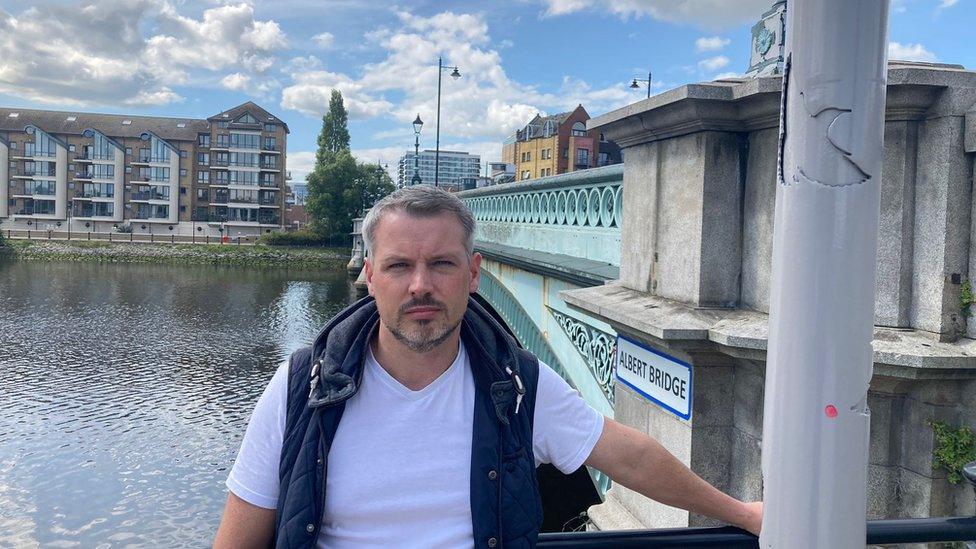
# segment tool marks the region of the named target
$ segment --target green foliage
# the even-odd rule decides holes
[[[962,283],[960,290],[960,308],[963,315],[968,317],[972,315],[971,308],[972,304],[976,301],[976,297],[974,295],[970,281],[968,279]]]
[[[333,90],[328,112],[323,118],[323,125],[319,135],[315,166],[306,179],[308,186],[308,196],[306,206],[312,230],[331,242],[347,238],[352,229],[352,219],[359,215],[376,201],[395,190],[391,179],[378,165],[359,163],[351,154],[349,148],[350,138],[347,126],[347,115],[340,92]]]
[[[318,149],[316,155],[316,168],[333,162],[340,151],[350,149],[350,137],[347,127],[348,115],[344,105],[341,93],[333,88],[329,104],[329,109],[323,118],[323,125],[317,141]]]
[[[323,238],[321,234],[308,230],[305,229],[292,232],[277,232],[267,233],[261,236],[259,240],[260,244],[271,246],[302,246],[306,247],[327,245],[327,240]]]
[[[976,436],[969,427],[964,426],[954,429],[944,422],[930,422],[935,438],[935,447],[933,451],[934,459],[933,468],[947,471],[947,480],[952,484],[958,484],[963,481],[962,468],[968,463],[976,460]]]
[[[335,161],[320,169],[316,168],[307,178],[309,193],[306,204],[313,230],[325,236],[332,237],[349,234],[352,229],[352,220],[375,202],[393,191],[394,187],[388,173],[379,170],[377,165],[357,162],[347,150],[338,152]]]

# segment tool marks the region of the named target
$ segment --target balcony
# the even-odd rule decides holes
[[[166,195],[156,192],[143,191],[139,192],[132,192],[130,199],[132,201],[147,201],[152,200],[169,201],[171,195]]]
[[[259,164],[262,171],[271,171],[278,172],[279,170],[277,164],[273,163],[269,163],[263,162]]]
[[[259,198],[257,203],[263,206],[277,206],[277,200],[273,197],[269,198]]]
[[[105,199],[110,199],[114,198],[114,193],[103,192],[89,191],[76,191],[74,194],[73,199],[90,199],[94,198]]]
[[[95,153],[87,154],[84,152],[80,152],[75,154],[74,161],[77,162],[90,162],[94,160],[114,160],[114,154]]]
[[[272,179],[273,180],[259,180],[259,186],[264,187],[270,187],[277,188],[278,186],[277,182]]]
[[[132,161],[132,164],[170,164],[170,157],[163,157],[147,155],[140,154],[137,159]]]
[[[56,170],[54,169],[43,170],[33,169],[23,169],[18,172],[12,173],[11,176],[15,178],[47,177],[56,177]]]
[[[35,197],[39,199],[55,200],[55,190],[41,189],[27,187],[20,191],[15,191],[11,192],[11,198],[24,197]]]

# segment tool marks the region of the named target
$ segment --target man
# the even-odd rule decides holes
[[[300,351],[276,373],[255,408],[237,460],[226,482],[230,490],[215,547],[266,547],[274,540],[278,547],[533,547],[542,518],[534,467],[549,462],[567,474],[584,464],[605,472],[617,482],[668,505],[704,514],[758,533],[762,514],[761,503],[743,503],[722,493],[695,475],[651,437],[599,415],[559,376],[524,350],[468,295],[478,290],[481,255],[473,252],[474,219],[469,209],[455,196],[428,186],[404,187],[377,203],[364,220],[364,236],[369,254],[364,267],[370,296],[342,312],[325,327],[310,350]]]

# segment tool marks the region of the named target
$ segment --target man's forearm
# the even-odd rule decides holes
[[[760,527],[762,512],[762,503],[744,503],[723,493],[703,480],[682,463],[658,442],[645,434],[607,418],[600,439],[585,464],[597,468],[610,476],[616,482],[664,504],[703,514],[757,533]]]
[[[748,520],[747,512],[740,501],[727,495],[715,488],[692,471],[654,439],[647,437],[635,467],[628,468],[627,478],[615,478],[617,482],[648,497],[665,504],[712,517],[727,523],[745,527]]]

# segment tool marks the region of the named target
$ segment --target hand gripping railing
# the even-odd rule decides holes
[[[758,548],[758,538],[736,527],[681,528],[642,530],[575,532],[540,534],[538,542],[539,549],[614,549],[674,547],[687,548]],[[976,517],[947,517],[910,519],[874,520],[867,523],[867,545],[906,543],[966,542],[966,549],[976,549]],[[976,490],[976,460],[963,467],[963,473]]]

